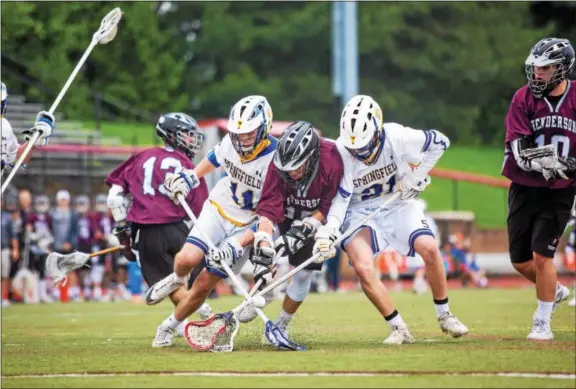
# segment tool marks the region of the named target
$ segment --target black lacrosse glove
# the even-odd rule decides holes
[[[263,247],[254,249],[254,253],[250,259],[254,266],[254,281],[257,282],[262,278],[262,283],[259,288],[260,290],[273,280],[275,272],[275,269],[273,272],[271,269],[276,252],[273,248],[269,247]]]
[[[293,222],[291,227],[282,237],[282,242],[277,248],[278,252],[283,247],[285,254],[294,255],[302,248],[307,244],[310,239],[313,239],[314,229],[310,225],[299,220]]]
[[[130,226],[126,224],[127,225],[118,225],[114,228],[113,233],[118,239],[120,244],[124,246],[123,251],[124,256],[130,261],[132,262],[136,261],[136,257],[132,250],[132,244],[131,231]]]
[[[566,173],[567,171],[569,177],[575,179],[576,179],[576,158],[574,157],[568,157],[566,158],[560,158],[560,160],[566,167]]]

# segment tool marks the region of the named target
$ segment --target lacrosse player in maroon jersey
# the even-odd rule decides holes
[[[273,162],[265,181],[262,197],[256,211],[259,217],[258,229],[254,238],[254,255],[267,258],[270,262],[281,249],[287,254],[291,265],[298,266],[313,255],[314,237],[315,232],[322,223],[338,190],[344,169],[342,160],[334,142],[321,138],[309,122],[299,121],[289,126],[284,132],[279,142]],[[283,304],[275,323],[288,339],[288,326],[293,316],[309,292],[314,270],[322,270],[322,263],[315,262],[293,276],[287,288]],[[256,281],[263,277],[263,286],[272,279],[270,267],[255,265],[258,269],[254,271]],[[239,313],[239,321],[246,322],[253,320],[257,315],[253,306],[249,305]],[[273,236],[277,226],[281,237],[275,241],[279,243],[274,247]]]
[[[574,67],[575,53],[571,44],[567,39],[547,38],[536,43],[525,62],[528,83],[516,92],[511,102],[506,118],[506,148],[502,174],[512,181],[509,191],[507,220],[510,258],[513,265],[518,272],[536,285],[538,306],[533,318],[533,326],[527,338],[533,340],[553,340],[550,322],[554,305],[569,298],[569,289],[559,284],[553,260],[559,240],[569,219],[576,191],[576,81],[568,81],[568,76]]]
[[[125,247],[124,254],[128,260],[138,259],[143,277],[150,287],[173,272],[174,258],[186,241],[190,228],[190,223],[183,208],[168,197],[164,183],[166,175],[178,170],[195,168],[192,161],[196,152],[202,148],[203,137],[195,120],[184,113],[169,113],[161,116],[156,126],[157,135],[164,141],[165,146],[147,149],[133,156],[119,166],[107,177],[106,182],[110,187],[107,202],[116,223],[114,233]],[[200,186],[187,196],[188,203],[195,215],[199,215],[203,204],[208,196],[208,189],[205,180],[201,179]],[[176,305],[185,294],[185,289],[181,288],[170,294],[171,301]],[[205,319],[211,315],[210,307],[205,303],[197,312]],[[129,199],[127,195],[131,195],[131,205],[128,211],[127,203]],[[178,333],[182,333],[186,322],[178,328]],[[134,253],[131,247],[134,241]]]

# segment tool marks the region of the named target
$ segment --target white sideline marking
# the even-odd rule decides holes
[[[530,373],[513,372],[503,373],[482,373],[452,372],[448,373],[424,372],[412,372],[396,373],[392,372],[388,373],[384,372],[337,372],[333,373],[329,372],[272,372],[270,373],[232,372],[134,372],[132,373],[79,373],[45,374],[15,375],[2,376],[2,379],[33,378],[87,378],[110,377],[160,376],[219,377],[367,377],[390,376],[419,376],[423,375],[438,376],[464,376],[487,377],[528,378],[538,378],[557,379],[576,380],[576,374]]]

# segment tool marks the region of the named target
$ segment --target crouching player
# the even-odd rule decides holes
[[[256,221],[256,209],[262,195],[263,182],[266,178],[278,142],[274,137],[268,135],[272,125],[272,109],[264,96],[249,96],[238,101],[232,108],[228,125],[228,133],[222,140],[194,170],[184,170],[167,178],[164,184],[171,198],[176,199],[178,194],[186,195],[197,186],[200,178],[210,173],[220,166],[225,168],[227,175],[219,181],[211,191],[194,226],[181,250],[176,254],[173,273],[153,285],[147,292],[145,298],[147,304],[152,305],[158,303],[167,296],[184,285],[190,272],[205,260],[207,268],[202,270],[183,299],[176,307],[174,313],[159,325],[152,347],[165,347],[172,346],[174,329],[203,303],[219,281],[227,276],[221,267],[221,262],[225,260],[235,273],[239,272],[247,260],[250,251],[244,249],[252,245],[253,233],[243,234],[253,227]],[[220,249],[211,252],[207,240]]]
[[[368,221],[342,242],[342,248],[349,256],[364,292],[381,314],[392,330],[391,335],[383,343],[388,344],[410,343],[414,341],[405,323],[396,309],[385,286],[377,277],[372,257],[388,244],[404,255],[411,256],[417,253],[424,259],[428,281],[432,291],[437,318],[442,331],[458,337],[468,334],[468,329],[449,311],[446,276],[440,251],[421,209],[413,201],[429,183],[428,173],[449,146],[449,140],[436,130],[419,131],[394,123],[383,123],[382,112],[378,104],[369,96],[358,95],[352,98],[344,108],[340,123],[340,135],[336,143],[345,166],[344,177],[328,214],[326,224],[320,227],[315,236],[316,242],[314,251],[320,253],[326,260],[334,256],[336,249],[333,243],[339,238],[341,225],[345,230],[352,228],[386,201],[396,192],[400,192],[400,196],[390,204],[377,216]],[[413,171],[410,167],[410,163],[417,166]]]
[[[338,190],[344,169],[342,160],[334,142],[320,138],[311,123],[301,121],[292,124],[283,133],[273,160],[274,166],[270,168],[265,182],[262,197],[256,211],[259,218],[258,230],[254,243],[256,251],[267,252],[271,260],[277,252],[284,251],[288,256],[290,265],[297,266],[313,256],[314,234],[323,221]],[[321,270],[323,263],[314,263],[293,276],[286,290],[286,294],[275,324],[288,338],[288,326],[293,316],[309,292],[314,270]],[[253,320],[257,315],[253,306],[249,305],[239,313],[239,321],[246,322]],[[280,242],[274,250],[272,238],[277,224],[281,235]]]

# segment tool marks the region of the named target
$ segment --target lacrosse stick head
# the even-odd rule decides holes
[[[279,328],[272,322],[268,320],[265,327],[265,335],[267,339],[271,344],[280,349],[286,350],[297,351],[303,351],[307,350],[307,347],[299,344],[290,340],[283,331]]]
[[[47,275],[53,280],[53,285],[55,286],[61,283],[65,285],[67,281],[67,274],[70,272],[80,268],[85,265],[89,258],[89,255],[81,252],[75,252],[65,255],[54,252],[47,256],[45,266]]]
[[[184,337],[187,343],[193,348],[200,351],[225,352],[233,351],[234,341],[239,329],[239,322],[236,316],[231,312],[221,314],[217,314],[206,320],[202,321],[191,321],[185,326]]]
[[[121,9],[117,7],[111,11],[103,18],[99,29],[94,33],[92,40],[100,44],[104,44],[108,43],[114,39],[116,35],[117,31],[117,27],[122,15]]]

